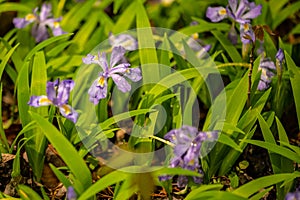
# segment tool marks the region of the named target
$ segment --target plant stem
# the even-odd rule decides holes
[[[250,64],[249,66],[248,81],[248,90],[247,95],[248,93],[247,104],[249,108],[251,105],[251,95],[252,79],[251,81],[253,67],[254,59],[253,57],[254,53],[255,46],[255,42],[251,40],[251,44],[252,46],[251,51],[249,57]]]
[[[153,139],[157,140],[166,144],[172,147],[176,146],[172,143],[168,141],[156,136],[150,135],[149,137]]]

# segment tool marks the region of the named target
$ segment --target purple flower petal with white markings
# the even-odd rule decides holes
[[[48,97],[44,95],[40,95],[42,96],[31,96],[30,101],[29,99],[28,105],[35,107],[46,106],[51,105],[52,103],[52,101],[48,99]]]
[[[113,80],[117,86],[117,87],[120,91],[124,92],[124,93],[129,91],[131,90],[131,86],[126,80],[124,77],[117,74],[112,74],[111,76]]]
[[[223,7],[208,7],[206,13],[206,17],[210,19],[213,22],[218,22],[222,20],[227,17],[227,12],[225,8]]]
[[[78,113],[69,105],[65,104],[60,106],[59,107],[60,113],[65,117],[74,123],[76,123],[78,117]]]

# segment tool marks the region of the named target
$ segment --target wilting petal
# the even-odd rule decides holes
[[[29,21],[26,21],[25,18],[14,18],[13,21],[13,23],[15,27],[21,29],[19,28],[24,28],[25,27],[29,24],[33,22]]]
[[[69,105],[66,104],[59,106],[60,113],[65,117],[70,120],[74,123],[76,123],[78,117],[78,113]]]
[[[69,186],[67,190],[66,197],[67,200],[76,200],[77,199],[77,195],[73,187],[71,186]]]
[[[138,68],[128,68],[128,69],[124,74],[124,76],[128,77],[128,78],[134,82],[136,82],[142,79],[141,70]]]
[[[43,95],[41,96],[31,96],[29,101],[28,104],[29,105],[34,107],[47,106],[52,104],[51,100],[48,99],[47,96]]]
[[[98,78],[97,78],[93,83],[91,87],[89,88],[88,92],[89,96],[89,100],[95,105],[99,103],[100,99],[106,98],[107,94],[107,85],[106,78],[105,80],[102,76]]]
[[[218,22],[222,20],[227,17],[227,12],[225,8],[223,7],[208,7],[206,13],[206,17],[210,19],[213,22]]]
[[[48,37],[49,39],[49,36],[46,26],[45,26],[42,24],[34,24],[34,26],[32,28],[32,36],[35,38],[36,42],[40,42],[47,39]]]
[[[117,88],[121,91],[125,93],[126,92],[130,91],[131,89],[131,85],[127,82],[125,78],[117,74],[112,74],[111,76],[113,80],[117,86]]]
[[[41,22],[45,21],[47,18],[51,16],[51,13],[52,7],[50,3],[44,3],[41,8],[41,12],[40,13],[39,18]]]
[[[74,86],[74,81],[72,80],[64,80],[60,82],[57,90],[57,97],[58,105],[62,105],[67,104],[70,94],[70,93]]]
[[[112,53],[110,59],[110,67],[113,67],[114,66],[123,58],[126,51],[125,48],[124,48],[121,46],[117,46],[113,48]]]
[[[127,50],[129,51],[133,51],[137,49],[138,45],[137,40],[135,38],[128,34],[122,34],[115,36],[112,34],[110,34],[109,39],[109,41],[112,47],[121,46]]]

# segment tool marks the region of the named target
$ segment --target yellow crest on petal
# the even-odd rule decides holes
[[[64,113],[67,115],[71,113],[71,109],[65,104],[63,105],[62,106],[63,110],[64,108]]]
[[[103,87],[105,83],[105,78],[102,76],[101,76],[98,82],[99,86]]]
[[[25,16],[25,20],[28,21],[32,21],[36,20],[36,16],[33,14],[28,14]]]
[[[54,29],[55,28],[59,28],[60,27],[60,23],[58,22],[53,22]]]
[[[40,99],[39,100],[39,105],[51,104],[52,103],[51,100],[47,99],[49,98],[44,97]]]
[[[227,13],[226,9],[224,8],[222,9],[220,9],[219,12],[220,15],[226,15]]]

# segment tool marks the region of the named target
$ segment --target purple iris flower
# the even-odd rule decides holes
[[[71,186],[69,186],[67,190],[66,199],[69,200],[76,200],[77,199],[77,195],[73,187]]]
[[[229,4],[226,8],[220,6],[218,7],[208,7],[206,14],[206,17],[210,19],[213,22],[218,22],[228,17],[241,24],[250,22],[250,19],[256,18],[257,16],[261,14],[262,5],[257,5],[257,6],[252,2],[248,2],[248,0],[228,0]]]
[[[110,34],[109,37],[109,42],[112,47],[121,46],[127,50],[129,51],[133,51],[137,49],[138,47],[138,43],[136,39],[132,36],[128,34],[122,34],[115,36],[112,34]]]
[[[296,191],[292,193],[287,193],[286,197],[285,195],[285,200],[300,200],[300,191]]]
[[[126,52],[125,48],[121,46],[118,46],[113,48],[110,60],[109,66],[108,63],[105,52],[101,53],[99,52],[97,56],[92,56],[94,55],[89,54],[84,58],[82,59],[84,64],[99,64],[103,71],[99,73],[99,77],[95,80],[90,88],[89,87],[88,93],[90,97],[90,101],[97,105],[100,99],[106,98],[107,94],[107,80],[110,76],[117,86],[119,90],[125,93],[131,90],[131,86],[124,77],[126,77],[135,82],[139,81],[142,77],[141,74],[141,70],[138,68],[129,68],[130,64],[128,63],[121,63],[117,65],[124,57],[125,52]]]
[[[46,91],[47,95],[37,96],[31,96],[31,97],[28,103],[30,106],[37,107],[44,106],[53,105],[59,108],[61,114],[68,119],[75,123],[76,123],[78,117],[78,113],[69,105],[67,104],[69,99],[70,93],[74,86],[74,81],[72,80],[65,80],[61,81],[58,79],[53,82],[48,82],[47,85]]]
[[[198,173],[203,174],[199,161],[199,157],[201,154],[201,147],[204,141],[215,141],[218,137],[218,131],[206,132],[199,132],[195,127],[187,126],[183,126],[179,129],[172,130],[166,134],[164,138],[171,142],[175,145],[173,153],[174,153],[174,157],[171,160],[169,166],[170,168],[178,167],[198,172]],[[187,185],[188,179],[186,176],[179,175],[178,180],[178,187],[184,187]],[[201,177],[193,177],[194,183],[201,183],[202,180]],[[169,176],[162,176],[161,180],[166,180],[172,178]]]
[[[272,70],[276,70],[276,68],[274,62],[269,58],[261,58],[259,68],[257,69],[261,70],[261,75],[257,90],[261,90],[259,91],[266,90],[271,82],[272,81],[271,78],[275,75]]]
[[[255,41],[255,35],[251,25],[252,24],[246,23],[242,24],[240,24],[240,38],[243,44],[248,44]]]
[[[32,36],[35,38],[36,42],[40,42],[49,38],[49,34],[47,28],[48,26],[52,31],[53,35],[56,36],[66,33],[61,28],[59,23],[61,20],[61,18],[53,18],[51,14],[51,10],[52,10],[51,4],[48,4],[44,3],[41,8],[41,10],[39,14],[38,12],[38,8],[34,9],[33,13],[28,14],[23,18],[14,18],[13,21],[15,27],[20,29],[23,28],[32,23],[34,23],[34,24],[31,31],[32,32]]]
[[[254,19],[255,18],[261,14],[262,5],[258,5],[256,6],[254,2],[248,2],[248,0],[240,0],[238,6],[238,0],[228,0],[229,4],[226,8],[227,12],[228,12],[228,16],[238,23],[249,23],[250,21],[250,19]]]

